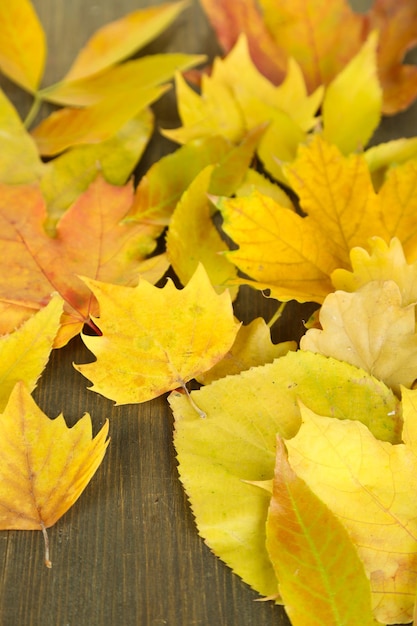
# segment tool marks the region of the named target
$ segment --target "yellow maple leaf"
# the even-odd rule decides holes
[[[398,392],[400,384],[409,388],[417,378],[417,336],[415,326],[415,306],[403,306],[400,289],[393,280],[371,281],[352,293],[340,291],[328,295],[320,310],[319,318],[322,328],[310,328],[301,339],[300,346],[302,350],[308,350],[348,362],[367,371]]]
[[[309,144],[300,146],[297,159],[285,169],[286,176],[299,198],[302,211],[308,216],[302,217],[268,196],[257,193],[245,198],[221,198],[216,202],[224,218],[223,229],[239,247],[227,255],[249,278],[240,280],[260,290],[269,289],[272,296],[280,300],[323,301],[323,296],[333,290],[329,278],[337,268],[351,269],[350,252],[353,247],[369,248],[370,237],[379,237],[388,243],[395,236],[402,242],[407,261],[414,261],[417,257],[417,206],[413,190],[417,182],[417,160],[412,160],[392,169],[378,193],[374,189],[365,157],[360,154],[345,156],[335,147],[316,136]]]
[[[17,383],[3,412],[0,416],[0,529],[42,530],[46,541],[45,563],[50,567],[46,529],[51,526],[73,505],[87,485],[103,459],[108,443],[108,421],[93,439],[90,416],[86,414],[71,428],[67,427],[62,415],[51,421],[37,406],[23,383]]]
[[[296,436],[286,442],[289,461],[294,471],[336,515],[345,527],[356,546],[370,580],[374,615],[383,624],[408,623],[412,618],[417,580],[417,505],[413,495],[417,489],[417,392],[403,389],[402,396],[404,425],[403,432],[403,443],[395,445],[376,439],[365,426],[358,421],[341,421],[318,415],[305,407],[301,407],[303,423]]]
[[[160,289],[142,279],[134,289],[84,279],[98,300],[101,316],[94,319],[103,336],[82,335],[84,342],[97,358],[96,362],[75,366],[79,371],[93,382],[91,389],[121,404],[143,402],[181,386],[194,377],[213,366],[230,349],[240,325],[234,319],[230,296],[227,291],[217,294],[211,284],[204,268],[201,264],[182,291],[170,281]]]

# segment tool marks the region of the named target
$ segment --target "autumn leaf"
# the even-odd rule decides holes
[[[287,613],[293,626],[321,626],[325,624],[339,624],[345,626],[375,626],[371,608],[370,585],[363,566],[346,530],[326,505],[319,500],[302,479],[297,476],[289,465],[283,441],[277,438],[277,453],[273,484],[273,491],[266,524],[266,545],[279,582],[279,591]]]
[[[369,37],[359,52],[335,77],[330,83],[325,91],[322,108],[323,138],[336,145],[343,154],[348,154],[366,146],[381,120],[382,100],[383,95],[377,74],[377,65],[376,60],[378,39],[375,31]],[[339,123],[342,118],[344,123]]]
[[[401,241],[407,260],[411,262],[417,258],[417,228],[415,195],[413,189],[417,180],[417,160],[413,159],[390,170],[377,194],[373,187],[370,173],[363,155],[350,155],[344,158],[337,148],[328,144],[318,135],[309,144],[300,146],[297,160],[285,169],[288,180],[299,198],[302,211],[308,215],[303,217],[272,199],[256,192],[246,198],[221,198],[216,202],[224,217],[223,230],[239,247],[227,255],[248,278],[238,280],[260,290],[269,289],[272,296],[280,300],[323,301],[323,296],[331,291],[329,278],[336,269],[350,269],[350,250],[355,247],[368,248],[370,237],[378,236],[388,243],[395,236]]]
[[[335,289],[350,292],[356,291],[368,283],[375,281],[394,281],[399,288],[401,296],[401,306],[414,305],[417,301],[417,262],[407,263],[402,245],[398,238],[393,238],[388,245],[382,238],[374,237],[369,242],[370,252],[361,247],[353,248],[350,254],[352,271],[340,269],[335,270],[332,275],[332,281]]]
[[[40,182],[43,195],[47,206],[48,216],[46,225],[48,230],[54,232],[56,223],[73,202],[82,194],[100,173],[111,185],[124,185],[133,171],[145,149],[153,130],[153,117],[152,112],[146,109],[130,120],[110,139],[95,144],[81,145],[73,147],[45,164],[44,172]]]
[[[3,243],[3,262],[5,270],[0,273],[0,299],[2,310],[0,329],[2,333],[8,332],[17,325],[16,314],[20,323],[36,310],[43,307],[49,300],[53,292],[59,292],[65,301],[65,311],[56,345],[62,345],[79,332],[84,324],[89,322],[91,312],[96,313],[96,304],[90,291],[77,275],[81,274],[99,279],[135,285],[139,279],[140,263],[155,247],[152,227],[141,224],[121,224],[132,203],[133,191],[131,184],[115,188],[99,177],[58,222],[55,238],[48,237],[43,228],[46,212],[45,204],[39,189],[34,186],[2,186],[0,190],[0,208]]]
[[[215,166],[213,170],[209,188],[210,193],[227,195],[235,192],[244,181],[255,152],[256,146],[263,129],[258,128],[247,134],[239,144],[235,146],[222,137],[217,135],[193,141],[156,161],[141,179],[136,189],[134,201],[128,218],[161,226],[161,233],[164,226],[169,224],[172,214],[183,193],[187,190],[196,176],[207,166],[211,165]]]
[[[188,4],[182,0],[178,2],[173,2],[134,11],[123,17],[100,28],[90,39],[78,55],[73,63],[64,80],[68,82],[96,74],[107,68],[112,66],[130,56],[139,49],[143,47],[169,26],[172,21],[178,16]]]
[[[241,326],[236,337],[235,341],[227,354],[211,369],[197,377],[198,381],[205,385],[226,376],[237,374],[252,367],[260,366],[271,362],[275,359],[283,356],[290,350],[296,350],[296,342],[292,341],[283,342],[276,344],[272,343],[270,329],[262,317],[258,317],[248,324]]]
[[[169,401],[175,417],[175,430],[174,441],[179,464],[179,474],[190,502],[199,532],[212,551],[225,562],[248,584],[265,596],[276,596],[278,590],[276,578],[265,545],[265,524],[271,494],[253,484],[273,478],[276,454],[276,436],[293,437],[301,425],[301,415],[298,402],[299,398],[314,410],[330,416],[336,421],[347,419],[364,419],[377,437],[391,441],[400,442],[402,421],[397,398],[385,385],[365,372],[348,364],[310,353],[300,351],[287,353],[270,364],[253,368],[238,375],[222,378],[191,393],[191,397],[206,417],[202,419],[184,394],[175,391],[170,394]]]
[[[359,421],[340,421],[321,416],[302,406],[303,423],[297,435],[286,443],[290,465],[296,473],[333,512],[344,525],[357,549],[371,583],[373,611],[376,618],[384,624],[408,623],[412,619],[416,585],[416,558],[417,532],[415,499],[409,496],[416,490],[416,392],[402,389],[402,398],[404,425],[403,443],[395,445],[376,439]]]
[[[224,291],[237,275],[236,268],[222,253],[228,249],[217,230],[212,219],[213,210],[208,197],[208,193],[213,171],[213,166],[207,166],[195,179],[184,193],[173,213],[166,238],[166,248],[171,265],[182,284],[187,284],[200,262],[204,265],[211,282],[218,292]],[[231,290],[231,295],[235,297],[237,291],[236,287]]]
[[[31,392],[35,388],[37,381],[47,362],[60,326],[60,320],[62,312],[62,299],[55,295],[45,307],[28,320],[14,332],[0,337],[0,411],[4,410],[12,390],[18,381],[24,381],[26,388]]]
[[[46,53],[46,44],[44,32],[34,8],[30,0],[8,0],[8,2],[2,2],[0,8],[0,22],[2,26],[0,34],[0,70],[10,79],[25,89],[32,93],[36,92],[43,75]]]
[[[352,293],[337,291],[327,296],[320,310],[319,318],[322,329],[311,328],[301,339],[300,346],[303,350],[308,350],[346,361],[367,371],[398,392],[401,384],[410,388],[417,378],[417,336],[415,326],[415,306],[403,307],[401,293],[397,284],[389,279],[382,281],[371,281]]]
[[[91,389],[121,404],[144,402],[178,387],[184,387],[186,382],[208,369],[223,357],[234,341],[239,325],[234,319],[230,297],[227,291],[218,296],[214,290],[201,264],[183,290],[178,290],[170,280],[163,288],[158,288],[142,279],[136,288],[122,287],[90,280],[84,280],[99,301],[100,317],[93,317],[103,336],[81,335],[85,344],[97,358],[96,362],[76,366],[77,370],[93,382]]]
[[[417,95],[417,68],[412,65],[402,63],[408,51],[415,46],[417,37],[417,8],[413,0],[398,2],[394,0],[375,0],[369,14],[371,26],[379,30],[381,44],[378,52],[379,74],[384,93],[384,114],[391,115],[407,108],[415,99]]]
[[[216,32],[218,39],[226,53],[232,49],[241,33],[245,33],[248,40],[251,55],[258,69],[276,85],[282,82],[289,58],[294,58],[301,67],[310,93],[320,85],[328,85],[360,50],[371,31],[378,30],[380,34],[380,45],[378,51],[378,73],[384,94],[383,111],[389,115],[408,107],[417,95],[415,67],[402,64],[406,52],[415,45],[417,29],[417,16],[414,0],[376,0],[367,14],[355,13],[346,0],[313,0],[262,0],[257,4],[252,0],[241,0],[232,4],[222,0],[200,0],[202,5]]]
[[[114,136],[120,129],[124,125],[161,96],[166,90],[166,86],[145,89],[137,88],[126,93],[122,90],[114,90],[96,104],[83,108],[66,108],[53,112],[32,130],[31,134],[37,145],[40,154],[50,156],[56,155],[70,147],[82,144],[102,142]]]
[[[177,71],[183,71],[201,63],[207,58],[203,55],[190,55],[178,53],[165,53],[147,56],[120,64],[105,71],[73,81],[63,81],[39,91],[39,97],[58,104],[73,106],[90,106],[105,98],[114,88],[126,92],[140,88],[144,90],[161,84],[171,80]]]
[[[264,75],[277,84],[284,78],[286,69],[287,55],[279,49],[267,28],[259,10],[259,5],[253,0],[235,0],[232,4],[222,0],[200,0],[200,3],[205,11],[215,31],[219,42],[226,53],[235,45],[241,33],[245,33],[249,43],[251,56]]]
[[[51,421],[38,407],[23,384],[18,382],[13,391],[7,405],[0,417],[0,529],[35,530],[42,530],[45,536],[45,529],[53,525],[77,500],[98,468],[104,456],[109,440],[107,439],[108,421],[93,439],[90,416],[86,414],[71,428],[67,428],[62,415]],[[47,566],[51,567],[48,550],[46,548],[45,561]]]
[[[0,90],[0,129],[2,140],[2,146],[0,154],[0,181],[5,183],[14,184],[30,183],[39,179],[43,171],[43,165],[40,160],[35,143],[26,130],[17,112],[2,90]]]

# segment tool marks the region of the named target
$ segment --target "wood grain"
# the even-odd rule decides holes
[[[87,390],[87,381],[72,368],[72,362],[82,363],[92,359],[78,337],[66,347],[54,353],[35,395],[42,409],[53,417],[63,412],[70,425],[86,411],[91,413],[96,431],[106,418],[110,418],[112,439],[107,457],[80,500],[49,532],[53,567],[50,571],[43,564],[43,542],[40,532],[0,532],[0,626],[255,626],[289,626],[281,608],[270,602],[254,602],[259,597],[211,553],[197,534],[192,516],[178,478],[172,440],[172,417],[164,397],[143,405],[116,407],[109,401]],[[47,34],[50,51],[44,85],[49,84],[62,76],[77,52],[94,30],[105,23],[139,7],[158,3],[144,0],[33,0]],[[173,51],[204,52],[211,56],[218,50],[207,23],[196,0],[172,28],[146,49],[146,53]],[[302,320],[308,318],[313,307],[290,305],[275,333],[275,340],[294,338],[302,333]],[[272,315],[274,304],[244,288],[237,304],[238,315],[246,321],[260,314]],[[379,134],[384,139],[416,133],[417,107],[413,106],[408,112],[384,123]],[[161,126],[174,125],[177,117],[172,93],[154,107]],[[173,146],[156,135],[141,165],[142,171]],[[23,113],[28,104],[28,99],[5,80],[5,87]]]

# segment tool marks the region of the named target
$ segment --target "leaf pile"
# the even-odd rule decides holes
[[[50,421],[30,397],[52,351],[79,334],[95,360],[74,367],[92,382],[90,389],[120,404],[145,402],[169,392],[180,478],[187,492],[199,532],[214,553],[258,593],[283,605],[293,625],[365,626],[411,622],[415,613],[417,580],[416,476],[417,370],[417,138],[399,139],[366,148],[383,115],[407,107],[415,96],[415,68],[400,65],[405,52],[414,43],[417,31],[415,2],[378,0],[366,15],[354,14],[343,0],[286,2],[203,0],[227,54],[214,60],[211,74],[203,74],[199,93],[179,72],[202,62],[202,56],[173,54],[125,60],[163,30],[186,6],[180,2],[137,11],[97,31],[77,57],[66,76],[58,84],[40,89],[46,48],[42,28],[28,0],[0,8],[1,21],[9,25],[0,38],[0,70],[35,97],[25,126],[30,127],[41,101],[64,105],[28,131],[5,94],[0,94],[0,126],[6,140],[0,160],[0,213],[3,253],[0,263],[0,400],[1,462],[0,528],[42,529],[46,543],[45,561],[50,566],[46,530],[72,505],[97,469],[108,445],[107,422],[94,438],[88,414],[69,430],[61,417]],[[128,179],[154,128],[148,105],[161,95],[174,75],[181,127],[161,132],[182,145],[153,164],[136,185]],[[270,330],[289,300],[318,303],[301,339],[273,344]],[[239,291],[243,285],[277,300],[277,312],[269,322],[259,317],[245,325],[237,318]],[[14,23],[27,23],[27,40],[14,41]]]

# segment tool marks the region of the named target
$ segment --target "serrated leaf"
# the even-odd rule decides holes
[[[66,303],[57,345],[62,345],[79,332],[84,323],[89,323],[90,312],[96,312],[96,303],[90,291],[77,275],[82,274],[99,279],[118,281],[124,284],[138,284],[140,262],[154,250],[155,244],[153,227],[142,224],[122,224],[131,205],[133,194],[132,186],[114,187],[99,177],[66,213],[58,223],[55,238],[49,237],[45,232],[43,226],[46,216],[46,207],[39,189],[33,186],[2,186],[0,190],[0,210],[3,252],[3,269],[0,273],[0,332],[9,332],[16,324],[16,309],[19,316],[19,324],[35,310],[43,307],[50,299],[53,292],[59,292]]]
[[[96,362],[76,366],[77,370],[93,382],[91,389],[121,404],[144,402],[178,387],[184,386],[186,382],[213,366],[227,351],[233,342],[239,327],[233,317],[230,295],[226,292],[220,295],[216,294],[201,264],[183,290],[178,290],[170,280],[163,288],[157,288],[142,279],[136,288],[126,288],[90,280],[85,281],[99,301],[100,317],[94,319],[102,334],[101,338],[82,334],[83,341],[96,357]]]
[[[178,457],[180,477],[189,498],[199,532],[210,548],[250,585],[265,596],[277,596],[277,584],[265,546],[265,524],[270,496],[266,491],[253,484],[273,478],[277,434],[289,438],[295,435],[301,423],[301,416],[298,402],[299,398],[315,410],[329,416],[336,421],[347,419],[365,420],[374,433],[383,439],[398,442],[401,436],[402,421],[397,399],[385,385],[365,372],[346,363],[305,352],[289,352],[286,356],[276,359],[273,363],[218,380],[190,394],[193,402],[207,416],[202,419],[184,394],[173,392],[168,398],[175,417],[175,432],[174,441]]]
[[[13,81],[30,92],[36,92],[43,75],[46,53],[46,44],[44,32],[38,17],[30,0],[10,0],[0,3],[0,22],[2,26],[0,32],[0,70]]]
[[[374,626],[375,622],[372,615],[370,585],[356,549],[344,527],[328,508],[293,471],[288,461],[283,441],[278,438],[272,496],[266,524],[266,545],[279,582],[279,591],[287,613],[293,626],[326,626],[330,624],[340,626]]]
[[[35,530],[44,530],[54,524],[74,503],[80,496],[102,461],[107,447],[108,421],[104,425],[93,439],[90,416],[86,414],[70,430],[66,425],[62,415],[51,421],[38,407],[23,384],[18,382],[11,395],[9,401],[0,418],[0,529]],[[51,566],[46,552],[46,565]]]
[[[286,442],[289,461],[293,469],[340,520],[347,530],[357,549],[371,583],[373,611],[376,618],[384,624],[408,623],[412,618],[416,584],[416,570],[417,520],[415,500],[410,495],[417,489],[416,475],[416,392],[403,389],[402,397],[404,422],[403,437],[404,443],[395,445],[375,439],[368,429],[357,421],[340,421],[321,416],[306,408],[302,408],[303,423],[296,437]]]

